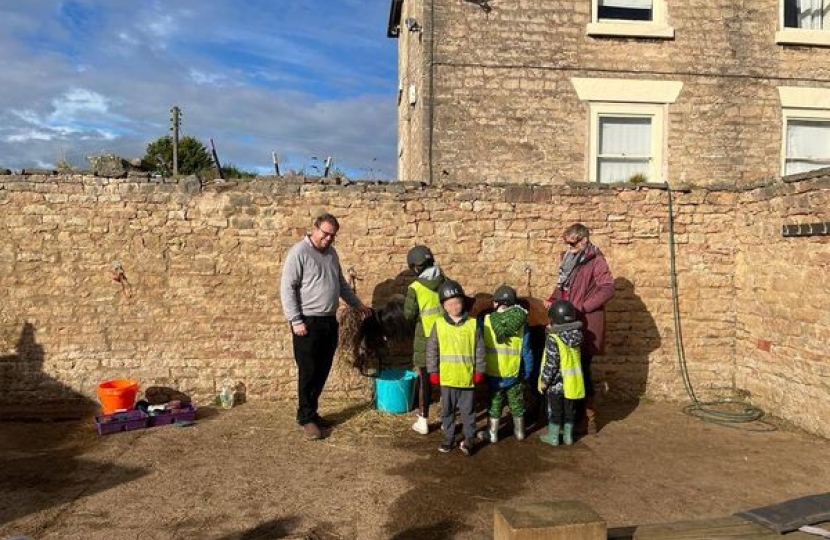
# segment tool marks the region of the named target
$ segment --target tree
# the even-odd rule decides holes
[[[198,174],[213,167],[213,161],[210,154],[205,145],[192,136],[185,136],[178,141],[178,168],[180,174]],[[173,171],[173,141],[171,136],[164,136],[148,144],[145,155],[142,159],[142,164],[145,169],[167,176],[171,175]]]
[[[241,169],[233,164],[226,164],[221,167],[225,177],[225,178],[246,179],[251,179],[256,177],[257,173]]]

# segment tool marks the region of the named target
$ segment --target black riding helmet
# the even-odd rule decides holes
[[[447,300],[454,298],[467,298],[460,284],[453,280],[445,280],[438,288],[437,292],[439,297],[439,301],[442,303]]]
[[[434,257],[430,249],[426,246],[418,245],[410,249],[407,255],[407,266],[414,272],[419,273],[428,268],[434,265]]]
[[[577,320],[576,308],[569,301],[563,300],[556,300],[551,306],[548,311],[548,316],[553,323],[553,324],[560,325],[576,322]]]
[[[506,285],[502,285],[494,291],[493,300],[495,302],[507,306],[512,306],[516,304],[517,300],[517,295],[516,290],[511,287]]]

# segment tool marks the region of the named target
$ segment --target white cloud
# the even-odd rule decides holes
[[[147,23],[146,28],[147,32],[153,37],[160,40],[165,40],[173,34],[176,28],[175,20],[172,16],[163,14],[157,14],[155,19]]]
[[[49,132],[30,129],[19,133],[6,137],[6,142],[25,142],[33,140],[49,141],[55,138],[55,134]]]
[[[95,114],[104,115],[109,111],[108,99],[96,92],[81,88],[73,88],[51,102],[55,111],[50,115],[50,119],[57,121],[58,120],[70,119],[89,114]]]
[[[139,45],[140,41],[135,37],[129,33],[122,31],[117,34],[118,39],[130,46],[135,46]]]
[[[45,141],[62,140],[75,136],[81,140],[94,140],[113,141],[119,136],[111,129],[103,125],[118,119],[108,116],[110,100],[98,93],[82,88],[73,88],[51,100],[52,110],[48,112],[40,112],[29,109],[20,110],[12,109],[9,113],[23,122],[16,125],[7,125],[6,130],[13,133],[5,137],[5,141],[11,143],[20,143],[35,140]]]
[[[209,73],[192,68],[190,71],[190,77],[196,84],[216,86],[222,86],[227,79],[227,77],[221,74]]]

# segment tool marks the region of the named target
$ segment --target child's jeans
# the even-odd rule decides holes
[[[468,440],[473,440],[476,434],[475,419],[475,397],[473,388],[458,388],[441,386],[441,412],[442,424],[445,434],[445,444],[452,445],[455,443],[455,411],[457,409],[461,416],[464,437]]]
[[[549,390],[546,393],[546,398],[548,421],[552,424],[571,424],[575,423],[576,417],[576,412],[578,400],[574,400],[566,399],[562,393],[555,393]]]

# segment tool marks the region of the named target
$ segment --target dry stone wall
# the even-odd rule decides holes
[[[830,193],[825,179],[786,184],[740,194],[737,198],[736,232],[735,243],[741,246],[735,261],[737,315],[736,319],[735,386],[746,391],[755,403],[783,418],[789,418],[808,431],[830,436],[826,420],[830,415],[830,359],[827,352],[830,339],[830,236],[782,237],[781,224],[809,224],[830,222]]]
[[[139,378],[143,387],[158,386],[182,390],[202,402],[211,399],[225,376],[244,384],[249,399],[294,399],[296,378],[289,333],[280,309],[278,287],[283,257],[321,211],[332,211],[343,223],[336,244],[345,270],[354,267],[358,296],[378,308],[399,288],[407,250],[416,243],[429,244],[448,275],[460,280],[469,294],[490,293],[503,282],[515,286],[522,295],[545,298],[554,283],[563,227],[577,221],[586,222],[613,269],[617,294],[608,307],[608,354],[596,361],[598,387],[605,396],[684,400],[676,359],[671,292],[667,191],[653,187],[602,187],[587,183],[564,186],[450,183],[427,187],[414,183],[332,185],[295,179],[261,178],[247,183],[201,185],[195,178],[176,182],[142,178],[108,179],[89,176],[4,176],[0,186],[0,406],[93,399],[97,382],[112,377]],[[821,347],[828,333],[827,238],[782,239],[781,225],[827,219],[830,176],[818,176],[741,191],[709,189],[674,192],[675,236],[683,336],[691,377],[701,397],[725,396],[744,389],[771,411],[816,432],[828,434],[816,415],[825,405],[809,407],[788,400],[794,393],[813,403],[830,403],[830,373]],[[366,397],[370,385],[341,357],[328,389],[330,397]],[[767,352],[759,349],[760,339],[773,343]]]

